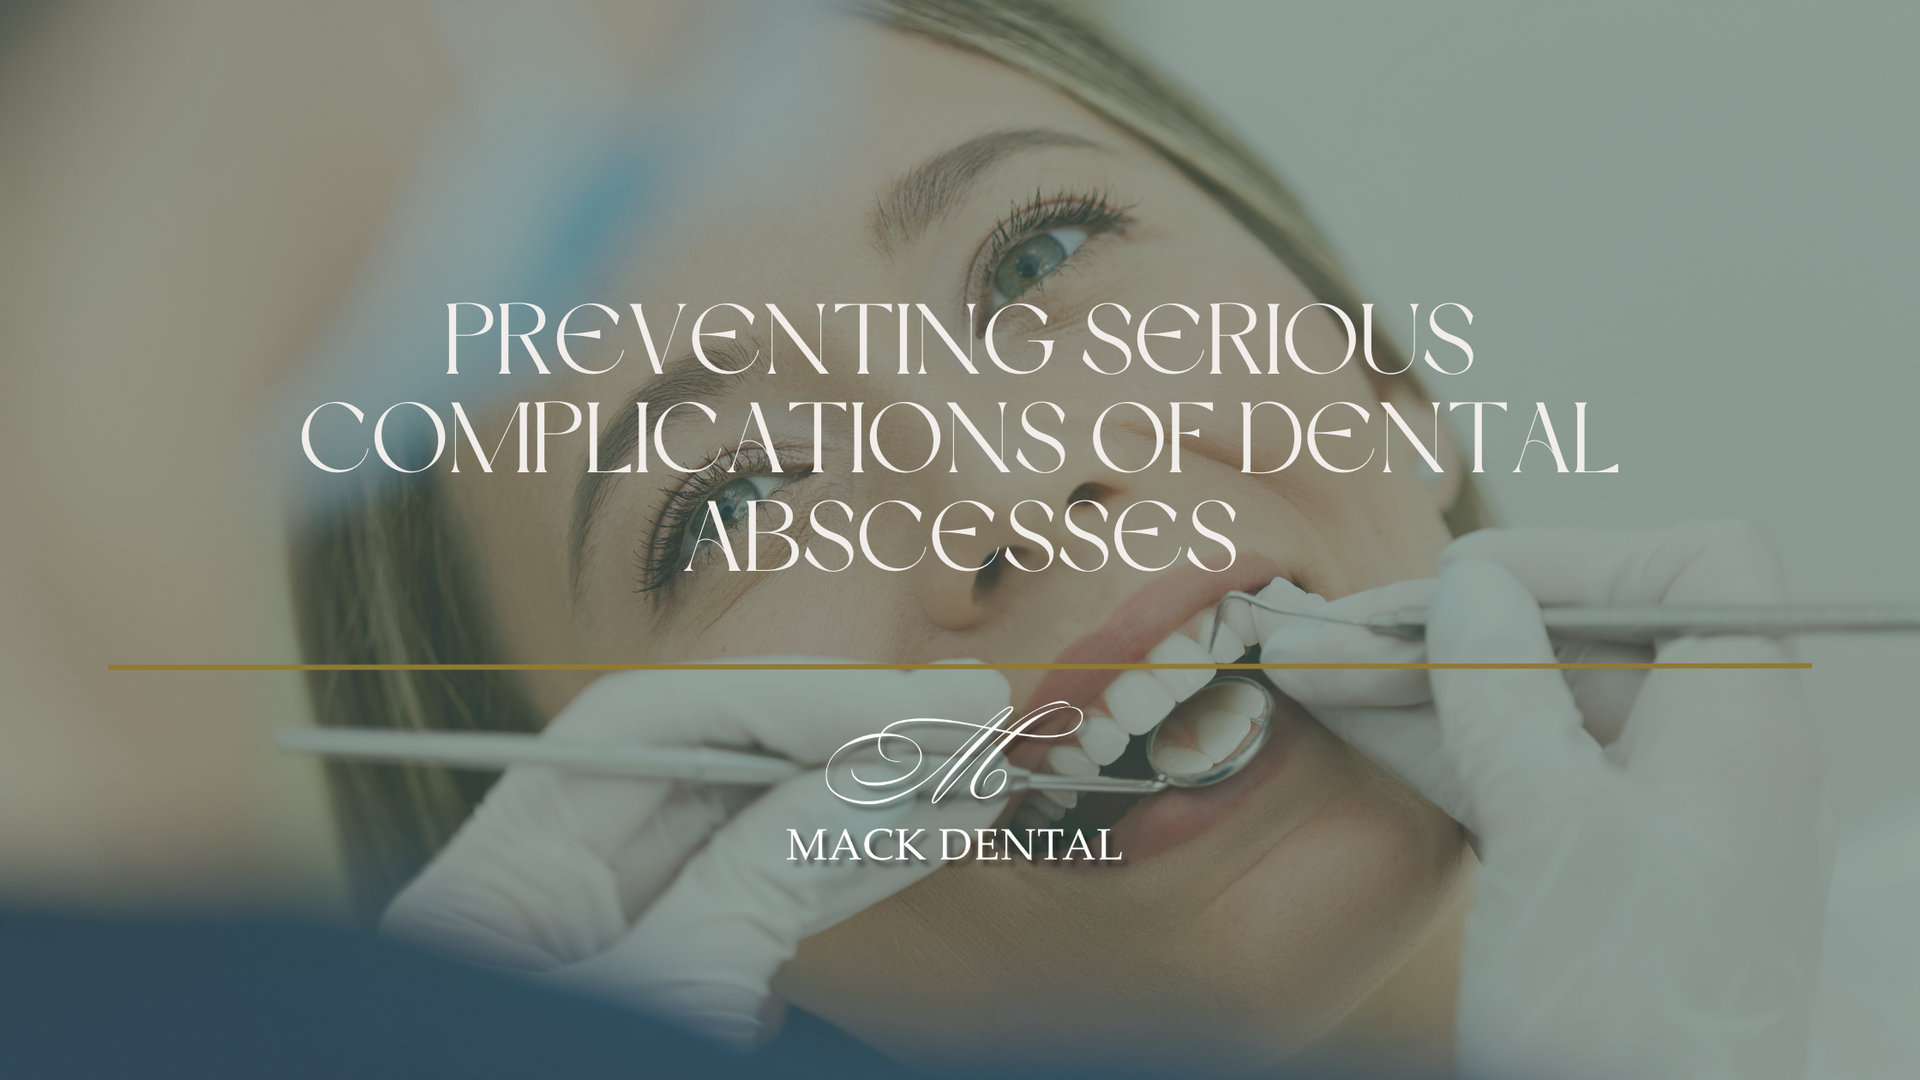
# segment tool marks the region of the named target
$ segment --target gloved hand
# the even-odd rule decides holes
[[[830,792],[820,770],[810,770],[767,790],[583,775],[534,765],[510,768],[453,840],[393,902],[380,923],[382,934],[487,966],[507,969],[659,1015],[742,1052],[756,1045],[772,978],[803,938],[818,933],[934,871],[938,861],[842,861],[829,863],[790,861],[792,828],[805,840],[825,828],[828,848],[845,828],[859,841],[875,828],[928,829],[916,846],[937,858],[938,827],[987,827],[1005,803],[975,799],[960,785],[937,804],[911,799],[874,810],[851,805]],[[981,725],[1009,703],[1009,686],[999,672],[980,670],[862,671],[633,672],[610,675],[591,684],[547,727],[543,738],[663,745],[706,745],[770,751],[803,763],[822,764],[843,744],[905,718],[935,717]],[[916,726],[907,731],[931,754],[958,750],[963,730]],[[893,855],[898,849],[880,836],[873,852]]]
[[[1463,1071],[1487,1077],[1792,1078],[1804,1077],[1808,1017],[1827,870],[1818,840],[1820,757],[1794,671],[1782,670],[1681,670],[1561,673],[1545,669],[1274,673],[1276,684],[1356,745],[1478,832],[1481,860],[1462,963],[1457,1034]],[[1357,628],[1261,614],[1264,659],[1279,662],[1552,662],[1538,604],[1763,604],[1784,602],[1783,577],[1770,545],[1748,526],[1695,522],[1663,533],[1491,530],[1460,539],[1443,554],[1439,582],[1405,583],[1327,604],[1329,611],[1352,619],[1429,599],[1426,642],[1404,642]],[[1756,637],[1717,636],[1671,639],[1653,651],[1661,662],[1781,662],[1793,658],[1786,642]],[[1633,648],[1576,646],[1581,661],[1631,660]],[[1263,598],[1284,605],[1315,602],[1278,582]]]

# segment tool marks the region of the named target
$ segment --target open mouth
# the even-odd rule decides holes
[[[1224,672],[1211,667],[1173,669],[1050,673],[1028,701],[1028,709],[1059,700],[1078,707],[1085,716],[1073,735],[1031,740],[1027,766],[1042,773],[1148,778],[1175,771],[1200,772],[1237,752],[1258,720],[1236,706],[1217,707],[1219,694],[1200,692]],[[1279,574],[1270,560],[1256,558],[1231,580],[1175,574],[1147,586],[1124,603],[1102,626],[1062,651],[1057,662],[1136,662],[1207,665],[1258,662],[1260,651],[1251,608],[1230,604],[1216,628],[1214,610],[1220,598],[1233,589],[1258,590]],[[1259,760],[1283,754],[1285,739],[1271,739],[1242,774],[1207,788],[1171,789],[1148,797],[1045,791],[1029,791],[1012,818],[1013,827],[1092,831],[1109,828],[1141,854],[1162,849],[1204,828],[1256,774],[1270,772],[1273,764]],[[1164,737],[1154,750],[1160,759],[1149,760],[1149,733],[1178,710],[1186,733],[1176,749]],[[1292,712],[1283,701],[1271,721],[1283,724]],[[1266,683],[1262,672],[1230,671]]]

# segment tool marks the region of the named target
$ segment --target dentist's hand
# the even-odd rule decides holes
[[[1458,1026],[1463,1069],[1488,1077],[1793,1078],[1804,1076],[1808,1013],[1827,872],[1816,837],[1821,761],[1795,673],[1784,670],[1581,671],[1572,681],[1553,670],[1446,670],[1427,672],[1275,672],[1276,682],[1333,728],[1478,832],[1482,859],[1462,965]],[[1552,662],[1555,658],[1538,615],[1538,604],[1764,604],[1784,602],[1783,578],[1771,547],[1749,527],[1697,522],[1663,533],[1491,530],[1458,540],[1442,557],[1439,582],[1405,583],[1328,604],[1345,618],[1427,601],[1430,611],[1426,642],[1396,641],[1361,629],[1262,615],[1264,657],[1273,661]],[[1668,663],[1774,663],[1793,659],[1788,644],[1773,639],[1716,635],[1663,641],[1653,657]],[[1644,649],[1574,646],[1561,660],[1610,661],[1647,658]],[[1269,601],[1303,603],[1298,591],[1276,587]]]
[[[926,876],[938,861],[876,861],[790,862],[790,828],[806,840],[823,828],[829,849],[843,828],[859,842],[871,830],[987,826],[1005,802],[976,800],[958,787],[938,804],[913,799],[876,809],[859,808],[831,794],[817,768],[767,790],[589,776],[540,767],[510,768],[454,839],[388,908],[380,932],[479,964],[520,972],[664,1017],[743,1052],[756,1044],[774,972],[793,955],[798,943]],[[981,670],[859,671],[636,672],[610,675],[591,684],[546,728],[544,738],[663,745],[705,745],[764,750],[807,764],[822,764],[844,744],[904,718],[932,717],[983,724],[1008,704],[1009,686],[999,672]],[[908,730],[930,754],[956,751],[960,738],[923,725]],[[895,851],[883,836],[874,851],[883,856]]]

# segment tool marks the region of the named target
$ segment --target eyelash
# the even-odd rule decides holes
[[[1132,208],[1117,205],[1103,192],[1097,190],[1048,196],[1038,191],[1025,203],[1016,207],[995,229],[988,239],[973,276],[976,295],[984,299],[992,296],[992,276],[1003,257],[1016,245],[1039,234],[1068,228],[1084,230],[1090,238],[1109,233],[1122,233],[1134,222],[1128,211]]]
[[[701,470],[690,474],[679,487],[664,489],[666,497],[657,516],[650,521],[647,538],[636,554],[636,593],[657,593],[675,583],[685,555],[685,529],[696,516],[705,514],[708,500],[727,484],[746,475],[770,475],[768,455],[759,447],[745,447],[723,453]],[[1014,246],[1034,236],[1061,229],[1083,229],[1090,237],[1123,232],[1133,221],[1126,208],[1115,204],[1102,191],[1093,191],[1047,196],[1037,191],[1025,204],[1016,206],[987,239],[973,277],[977,296],[992,297],[991,277],[999,262]],[[791,483],[798,474],[787,474]],[[984,317],[978,329],[984,332]]]
[[[662,489],[667,495],[657,516],[650,521],[645,543],[635,552],[636,574],[635,593],[656,593],[673,584],[684,567],[686,528],[698,516],[706,514],[708,501],[729,483],[750,476],[784,476],[790,484],[802,473],[779,474],[771,472],[771,461],[765,451],[758,447],[744,447],[724,452],[705,467],[688,475],[678,487]]]

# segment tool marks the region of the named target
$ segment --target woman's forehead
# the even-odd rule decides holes
[[[720,169],[687,164],[658,232],[651,236],[632,280],[638,293],[680,299],[776,296],[797,286],[816,291],[825,283],[836,293],[857,289],[866,300],[888,281],[892,256],[878,223],[901,186],[931,162],[1003,136],[1014,136],[1014,147],[992,147],[991,161],[970,178],[1016,168],[1030,186],[1051,174],[1084,172],[1090,149],[1124,157],[1136,147],[1099,117],[1052,88],[994,60],[881,26],[863,25],[854,44],[838,57],[850,70],[801,120],[807,129],[761,152],[731,155]],[[951,185],[933,194],[958,203],[977,186]]]

